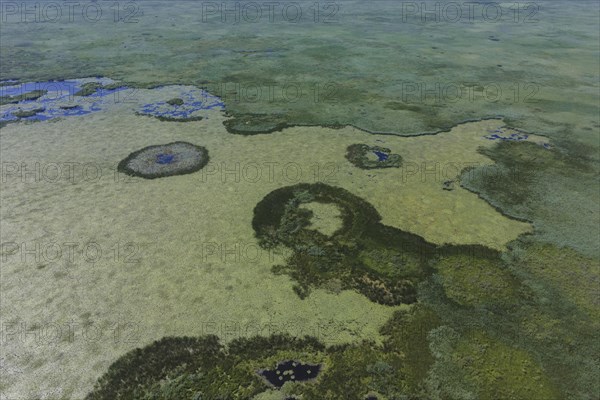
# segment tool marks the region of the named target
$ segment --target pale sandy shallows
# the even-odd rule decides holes
[[[272,275],[270,268],[282,258],[258,249],[251,225],[254,206],[270,191],[286,185],[319,180],[347,189],[372,203],[383,216],[383,223],[418,234],[435,243],[480,243],[500,249],[520,234],[532,230],[529,224],[505,218],[481,199],[456,185],[453,191],[442,190],[443,181],[455,178],[458,170],[472,163],[490,163],[475,150],[494,143],[481,137],[503,124],[497,120],[466,124],[440,135],[415,137],[374,136],[352,128],[336,129],[297,127],[273,134],[247,137],[229,134],[222,125],[223,116],[215,110],[203,121],[184,123],[163,122],[123,111],[31,124],[13,124],[2,129],[2,265],[1,288],[2,342],[1,367],[3,391],[6,398],[82,398],[97,379],[122,353],[168,335],[218,334],[226,342],[236,337],[285,332],[295,335],[314,334],[326,343],[354,342],[366,338],[379,339],[378,329],[396,309],[375,304],[355,292],[332,293],[317,289],[304,301],[295,296],[289,277]],[[204,170],[190,175],[151,180],[115,175],[116,164],[130,153],[148,145],[167,143],[180,140],[207,147],[211,160]],[[346,147],[355,142],[389,147],[404,158],[405,168],[367,171],[355,168],[344,157]],[[313,206],[322,223],[333,209]],[[72,179],[66,176],[71,167],[74,172]],[[36,162],[41,171],[35,176]]]

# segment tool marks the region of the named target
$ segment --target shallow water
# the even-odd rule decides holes
[[[599,271],[597,186],[598,116],[598,5],[592,2],[492,3],[507,13],[501,18],[450,19],[449,14],[438,14],[439,21],[421,20],[417,3],[384,1],[293,4],[305,13],[295,24],[288,13],[250,22],[250,14],[222,18],[216,2],[91,3],[105,11],[96,23],[77,13],[49,23],[47,14],[30,14],[25,24],[18,3],[3,4],[0,50],[0,121],[0,157],[2,161],[1,232],[2,398],[84,398],[114,362],[130,351],[165,337],[217,335],[223,345],[259,335],[313,336],[325,346],[351,345],[344,357],[308,349],[243,358],[241,370],[251,373],[303,356],[302,362],[324,367],[316,381],[286,383],[282,389],[270,387],[254,373],[254,391],[225,393],[231,398],[280,399],[292,393],[306,398],[393,398],[416,393],[423,398],[592,398],[598,394],[597,304]],[[417,301],[385,306],[345,286],[344,276],[325,279],[301,299],[292,275],[274,273],[273,266],[291,262],[295,251],[288,246],[265,247],[254,224],[255,206],[274,190],[303,183],[321,183],[346,190],[375,207],[386,230],[417,235],[438,249],[456,249],[454,256],[441,252],[427,265],[431,270],[417,287]],[[204,147],[210,158],[206,167],[184,175],[145,179],[118,172],[119,162],[144,147],[180,141]],[[316,201],[299,207],[312,215],[302,234],[335,238],[345,225],[342,206]],[[401,155],[400,167],[361,169],[347,159],[347,147],[360,143],[387,149],[368,153],[370,163],[385,162],[391,153]],[[354,392],[317,392],[334,386],[339,364],[358,369],[353,381],[364,384]],[[495,261],[462,252],[470,245],[482,245]],[[419,325],[422,309],[436,316],[437,326]],[[74,95],[88,83],[107,85],[86,96]],[[403,393],[385,375],[401,369]],[[13,96],[47,89],[39,99],[19,100]],[[369,221],[360,239],[375,236],[377,221]],[[153,172],[173,162],[160,153]],[[457,87],[463,93],[456,98],[447,97]],[[247,114],[275,115],[271,121]],[[389,250],[374,249],[385,261]],[[367,369],[353,358],[372,362]],[[35,3],[49,14],[51,5]],[[237,121],[235,133],[225,121]],[[400,332],[383,329],[390,324]]]

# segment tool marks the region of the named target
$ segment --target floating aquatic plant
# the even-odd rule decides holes
[[[224,109],[224,104],[219,97],[210,94],[202,89],[187,87],[179,87],[179,96],[165,101],[159,101],[143,105],[138,112],[138,115],[152,116],[162,121],[186,122],[197,121],[204,119],[206,110],[219,109]]]
[[[29,121],[43,121],[61,117],[80,116],[100,111],[115,103],[115,99],[112,95],[127,89],[125,85],[118,83],[106,78],[87,78],[81,79],[58,81],[32,82],[17,84],[10,84],[0,87],[0,124],[5,124],[24,120]]]

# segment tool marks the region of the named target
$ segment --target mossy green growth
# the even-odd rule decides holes
[[[301,393],[308,399],[363,399],[372,386],[387,385],[401,384],[401,380],[396,371],[383,360],[382,353],[369,343],[364,343],[357,346],[345,346],[334,349],[329,356],[329,365],[327,370],[319,380],[319,385],[307,386]]]
[[[263,249],[283,245],[293,250],[284,265],[273,266],[273,273],[288,274],[296,283],[294,290],[301,298],[305,298],[313,287],[348,289],[356,290],[375,302],[388,305],[408,304],[416,301],[416,285],[431,274],[432,266],[441,271],[449,297],[463,305],[483,305],[490,302],[503,305],[512,304],[512,298],[518,294],[519,284],[503,266],[500,253],[484,246],[462,246],[448,245],[439,247],[427,242],[421,237],[380,223],[380,216],[371,204],[343,189],[321,183],[313,184],[300,184],[278,189],[268,194],[254,209],[253,227]],[[311,228],[312,211],[301,205],[314,202],[336,205],[341,212],[342,226],[329,236]]]
[[[33,90],[33,91],[14,96],[0,96],[0,105],[13,104],[19,103],[19,102],[23,101],[36,100],[41,97],[47,94],[48,90]]]
[[[24,111],[26,110],[21,110],[14,112],[13,113],[14,116],[18,118],[25,118],[33,116],[45,110],[45,108],[35,108],[37,109],[30,110]]]
[[[142,398],[147,395],[148,388],[157,382],[169,377],[200,371],[207,371],[216,367],[222,354],[222,348],[216,336],[207,336],[202,338],[182,337],[165,337],[142,349],[136,349],[119,358],[97,382],[94,389],[86,398],[90,400],[109,399],[125,399]]]
[[[355,289],[376,303],[390,305],[415,302],[416,298],[416,284],[429,274],[428,261],[434,254],[435,246],[427,242],[421,237],[380,224],[380,215],[369,203],[341,188],[319,183],[315,184],[300,184],[278,189],[268,194],[254,209],[253,227],[261,246],[265,248],[283,245],[294,250],[285,265],[274,266],[274,273],[288,273],[296,282],[295,291],[302,298],[306,297],[312,287],[327,287],[341,283],[341,289]],[[312,211],[301,206],[311,202],[334,204],[340,209],[342,226],[330,236],[311,228]]]
[[[453,251],[449,254],[441,257],[435,265],[437,272],[441,279],[447,297],[463,306],[508,305],[513,304],[518,300],[520,283],[508,270],[504,265],[498,252],[478,246],[456,246],[462,248],[462,251]],[[484,250],[485,255],[476,249]]]
[[[407,311],[403,310],[396,311],[379,332],[386,337],[383,346],[383,352],[390,355],[395,354],[399,357],[391,366],[401,373],[403,381],[403,391],[407,393],[423,394],[423,383],[434,360],[430,350],[427,336],[430,331],[438,327],[442,322],[432,309],[422,304],[417,303]],[[380,392],[385,393],[387,389],[379,387]]]
[[[462,337],[456,345],[454,356],[457,363],[469,379],[473,381],[477,390],[477,399],[484,400],[560,400],[561,396],[551,381],[540,366],[527,352],[493,339],[479,331],[475,331]]]
[[[204,117],[200,116],[180,117],[174,117],[159,115],[154,115],[141,113],[137,112],[136,115],[152,117],[164,122],[186,122],[199,121],[203,120]]]
[[[533,241],[521,241],[514,244],[512,263],[525,272],[536,278],[540,282],[555,288],[562,299],[575,305],[586,313],[594,325],[600,328],[600,309],[597,302],[600,297],[600,260],[584,256],[568,247],[560,248],[552,244]]]
[[[157,400],[194,399],[249,399],[256,394],[264,390],[253,373],[246,373],[237,368],[226,370],[222,365],[219,365],[207,371],[198,371],[194,373],[186,373],[156,382],[145,391],[141,399],[146,400]]]
[[[102,88],[102,89],[107,90],[112,90],[125,87],[129,85],[128,84],[121,81],[122,82],[115,82],[103,85]]]
[[[175,98],[168,100],[166,103],[173,106],[179,106],[184,104],[184,101],[180,98]]]
[[[88,96],[93,94],[100,89],[104,88],[102,84],[97,82],[89,82],[82,85],[80,90],[75,93],[74,92],[74,96]]]
[[[280,131],[288,126],[286,116],[275,114],[242,114],[236,116],[223,122],[228,132],[235,134],[246,135],[269,133]]]
[[[178,338],[164,338],[144,348],[131,351],[112,364],[107,373],[100,378],[87,399],[136,399],[153,400],[162,399],[169,400],[193,398],[212,399],[234,399],[245,400],[268,389],[268,385],[258,376],[257,371],[281,360],[279,357],[305,358],[311,361],[323,361],[325,347],[313,338],[299,339],[281,335],[235,340],[225,349],[214,335],[197,338],[182,337]]]
[[[391,149],[378,146],[369,146],[365,144],[351,144],[347,149],[346,158],[355,166],[362,169],[369,169],[388,168],[392,167],[399,168],[402,164],[402,158],[400,155],[391,153]]]
[[[534,235],[542,241],[552,243],[559,247],[569,246],[587,256],[599,258],[597,236],[589,233],[596,232],[600,222],[597,201],[598,190],[597,167],[591,159],[588,149],[569,144],[562,144],[549,149],[530,142],[503,141],[490,148],[483,148],[479,151],[497,163],[492,166],[488,165],[466,170],[461,177],[461,185],[469,190],[475,192],[503,213],[512,217],[533,222],[535,229]]]
[[[99,90],[111,90],[121,88],[126,86],[126,84],[119,82],[115,82],[107,84],[102,84],[98,82],[89,82],[82,85],[80,90],[75,93],[74,92],[74,96],[89,96],[95,93]]]
[[[428,350],[427,333],[440,323],[427,307],[419,305],[410,310],[396,313],[381,331],[385,339],[382,346],[369,341],[351,345],[338,345],[327,347],[312,337],[296,338],[286,335],[234,339],[228,346],[222,346],[215,336],[196,338],[165,338],[142,349],[133,350],[116,361],[98,381],[93,392],[86,396],[88,400],[111,399],[175,400],[184,399],[224,399],[247,400],[259,394],[272,391],[273,387],[258,374],[260,370],[272,368],[284,360],[297,360],[303,363],[318,364],[321,368],[316,378],[303,382],[288,382],[278,391],[283,395],[308,400],[364,400],[367,395],[377,393],[379,399],[426,399],[420,393],[421,383],[432,360]]]

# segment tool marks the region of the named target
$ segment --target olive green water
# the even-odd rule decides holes
[[[309,4],[299,3],[307,16],[295,24],[283,20],[230,23],[213,14],[204,22],[201,2],[135,3],[137,22],[115,23],[107,3],[103,19],[93,24],[85,20],[22,24],[10,18],[0,28],[0,78],[28,81],[101,75],[143,87],[176,82],[203,86],[225,99],[228,116],[215,110],[203,121],[172,123],[135,115],[132,109],[39,123],[17,123],[1,128],[1,162],[32,165],[91,163],[102,175],[96,180],[2,178],[1,242],[22,244],[2,247],[1,311],[3,325],[1,394],[8,399],[45,398],[83,398],[109,366],[125,353],[166,336],[215,334],[226,344],[237,338],[284,333],[297,337],[311,334],[327,346],[371,340],[376,344],[339,354],[304,353],[336,372],[335,365],[358,365],[380,359],[378,345],[401,357],[403,393],[426,399],[586,399],[598,397],[598,165],[598,6],[592,2],[541,2],[536,23],[509,15],[501,22],[424,23],[414,16],[404,21],[398,2],[341,2],[338,8],[322,8],[316,22]],[[272,265],[285,263],[286,249],[260,249],[252,227],[253,209],[268,193],[285,186],[318,181],[342,188],[370,203],[381,215],[382,224],[421,236],[435,245],[479,244],[502,252],[502,269],[486,262],[465,267],[459,256],[446,258],[419,288],[418,305],[385,306],[334,285],[313,289],[305,300],[297,297],[290,276],[272,274]],[[116,173],[117,162],[142,147],[178,140],[205,146],[210,155],[209,169],[183,176],[151,180],[124,177]],[[357,143],[385,146],[403,157],[404,168],[360,170],[344,159],[347,146]],[[246,114],[275,114],[288,128],[270,134],[247,136],[229,133],[222,121],[250,118]],[[339,208],[311,202],[313,228],[329,234],[340,225]],[[356,396],[370,392],[391,399],[398,395],[369,372],[355,372]],[[470,87],[474,91],[455,100],[422,98],[413,85]],[[482,137],[505,124],[537,133],[523,143],[496,143]],[[27,249],[58,244],[63,254],[55,262],[22,250]],[[70,243],[81,249],[91,243],[103,255],[67,254]],[[262,165],[261,179],[243,177],[243,167]],[[409,169],[437,164],[445,168],[435,175]],[[344,395],[306,391],[304,398],[340,398]],[[256,398],[283,398],[281,392],[265,388]],[[335,374],[314,387],[336,388]],[[494,87],[503,90],[501,98],[480,91]],[[221,169],[238,165],[240,173],[221,174]],[[284,163],[294,163],[302,172],[283,170]],[[456,181],[453,191],[442,189],[446,180]],[[256,84],[263,90],[257,100],[251,96]],[[149,90],[139,89],[138,99],[150,98]],[[460,123],[495,116],[505,119]],[[275,165],[272,180],[267,165]],[[551,150],[538,145],[550,141]]]
[[[263,6],[260,14],[245,3],[224,3],[229,11],[239,5],[239,14],[210,9],[211,2],[162,2],[144,1],[127,8],[104,6],[100,16],[91,8],[82,17],[83,5],[73,11],[72,23],[66,9],[57,22],[17,23],[25,17],[8,15],[2,31],[2,77],[36,80],[101,75],[149,86],[168,82],[203,85],[224,96],[233,115],[247,113],[284,114],[288,124],[353,124],[365,129],[406,135],[448,128],[464,120],[503,115],[523,128],[589,143],[597,143],[591,134],[598,129],[597,31],[598,10],[593,1],[544,1],[528,8],[526,4],[502,3],[499,12],[480,4],[470,12],[464,5],[459,19],[451,8],[442,8],[423,23],[421,12],[411,12],[407,2],[381,1],[341,1],[330,7],[325,3],[297,2],[295,8],[284,8],[285,1],[271,13]],[[38,20],[55,18],[49,9]],[[294,19],[295,9],[300,9],[302,16]],[[117,12],[122,22],[113,22]]]

